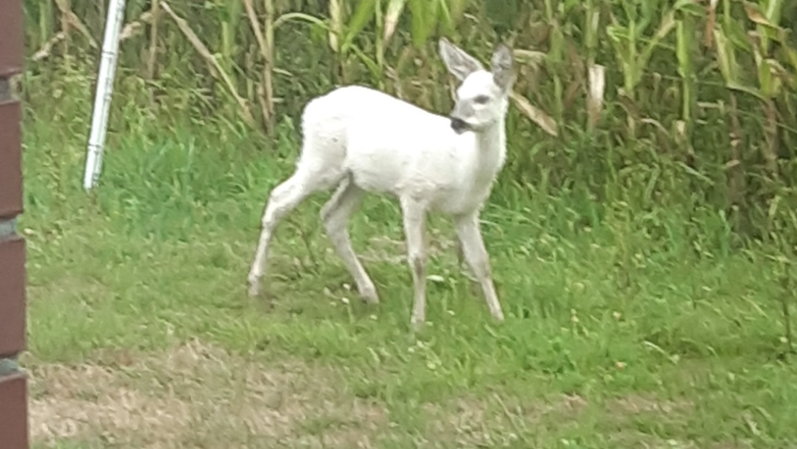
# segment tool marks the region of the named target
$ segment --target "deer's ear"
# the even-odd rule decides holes
[[[439,42],[439,51],[445,65],[449,72],[458,79],[462,81],[471,73],[478,70],[483,69],[482,64],[477,60],[456,46],[451,43],[445,38],[441,38]]]
[[[510,88],[514,79],[512,50],[506,44],[499,44],[493,54],[491,62],[491,67],[495,83],[503,90],[506,91]]]

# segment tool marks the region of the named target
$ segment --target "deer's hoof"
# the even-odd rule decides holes
[[[261,288],[260,287],[260,283],[258,280],[250,279],[249,281],[248,294],[250,297],[254,297],[259,296]]]
[[[416,316],[412,316],[410,326],[413,332],[418,332],[422,330],[424,326],[425,322],[425,321],[424,317]]]
[[[374,287],[364,289],[360,293],[361,298],[368,304],[374,305],[379,303],[379,297]]]

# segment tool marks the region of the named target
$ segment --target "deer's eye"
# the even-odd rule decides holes
[[[485,104],[489,101],[489,97],[484,95],[480,95],[475,98],[474,101],[477,104],[481,104],[481,105]]]

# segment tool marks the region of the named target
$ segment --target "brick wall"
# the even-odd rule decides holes
[[[22,211],[21,142],[21,106],[15,95],[12,77],[20,73],[23,59],[22,0],[0,0],[0,449],[28,449],[27,377],[17,366],[16,357],[25,347],[25,240],[16,233],[16,218]]]

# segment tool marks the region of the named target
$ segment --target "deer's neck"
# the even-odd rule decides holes
[[[494,153],[499,154],[505,150],[505,141],[506,137],[505,132],[505,120],[502,118],[481,132],[477,134],[476,144],[481,154],[485,155]]]
[[[506,143],[505,120],[503,116],[497,121],[487,128],[476,134],[476,147],[474,153],[473,168],[475,172],[475,180],[480,184],[490,184],[493,180],[504,164],[506,152]]]

